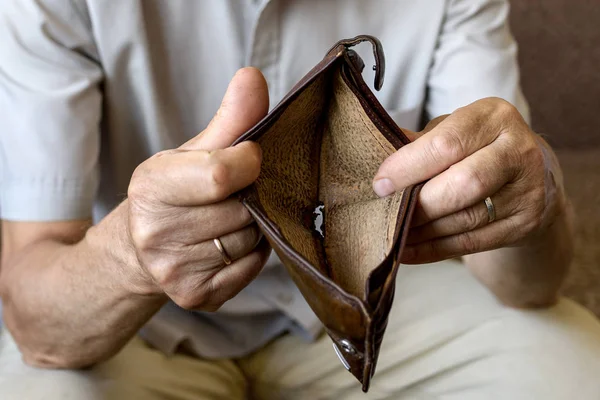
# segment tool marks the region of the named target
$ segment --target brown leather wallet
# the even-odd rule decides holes
[[[392,303],[400,257],[420,186],[409,187],[385,198],[379,198],[372,189],[372,181],[381,163],[396,150],[410,142],[377,100],[362,78],[363,61],[351,47],[366,40],[372,44],[375,56],[375,89],[381,89],[384,75],[384,56],[381,44],[375,37],[363,35],[336,43],[322,61],[311,70],[267,116],[237,141],[253,140],[259,143],[264,154],[261,175],[255,183],[240,194],[243,203],[248,209],[333,341],[335,351],[344,365],[362,384],[363,391],[367,391],[374,371]],[[322,223],[318,226],[316,215],[321,211]]]

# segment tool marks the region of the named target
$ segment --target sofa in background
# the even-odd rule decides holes
[[[600,0],[555,0],[533,1],[513,0],[511,14],[512,30],[519,44],[519,58],[522,71],[522,85],[531,107],[533,129],[545,136],[557,151],[565,174],[566,187],[575,208],[577,216],[575,227],[575,256],[571,272],[564,290],[565,294],[589,308],[600,317],[600,30],[597,25],[600,20]]]

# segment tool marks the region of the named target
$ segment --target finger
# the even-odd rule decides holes
[[[252,224],[240,230],[217,237],[220,241],[227,257],[232,261],[242,258],[253,251],[260,241],[262,236],[256,224]],[[201,259],[203,267],[208,269],[213,268],[220,268],[225,266],[224,257],[214,242],[215,237],[211,239],[193,246],[190,250],[190,253],[198,254],[194,259]]]
[[[255,142],[244,142],[232,147],[221,150],[209,151],[185,151],[177,150],[157,154],[150,162],[143,163],[136,171],[135,182],[144,182],[130,185],[129,197],[136,194],[147,196],[152,192],[158,200],[165,204],[176,206],[194,206],[212,204],[223,200],[232,194],[251,184],[258,178],[262,156],[260,148]]]
[[[202,308],[202,310],[209,311],[215,311],[222,306],[222,304],[234,297],[252,281],[257,276],[268,259],[271,249],[266,239],[263,239],[259,244],[254,251],[229,265],[219,270],[210,280],[210,285],[213,289],[207,298],[210,300]]]
[[[480,201],[473,206],[467,208],[435,220],[421,226],[411,228],[407,240],[407,244],[412,245],[444,237],[472,231],[487,225],[491,222],[487,207],[484,201]],[[494,219],[498,220],[506,218],[513,214],[516,209],[514,202],[515,194],[513,190],[502,190],[491,197],[496,214]]]
[[[512,162],[506,145],[502,140],[487,146],[454,165],[450,168],[433,178],[424,185],[419,195],[419,204],[414,217],[412,226],[416,227],[472,206],[481,202],[488,196],[498,192],[505,184],[513,179],[517,173],[516,162]]]
[[[498,135],[495,130],[487,129],[481,131],[481,122],[477,110],[471,112],[457,112],[444,119],[436,127],[413,142],[404,146],[385,160],[378,170],[373,183],[373,189],[381,198],[406,187],[425,181],[433,177],[492,142]]]
[[[222,149],[228,147],[238,138],[252,127],[264,117],[268,111],[269,105],[269,97],[267,83],[261,72],[257,68],[247,67],[239,70],[232,79],[229,85],[220,107],[215,116],[204,131],[181,146],[180,149],[191,150],[209,150]]]
[[[237,198],[229,198],[221,202],[199,207],[195,206],[191,207],[173,207],[169,209],[169,214],[162,219],[163,224],[155,224],[155,226],[150,226],[149,229],[157,229],[156,233],[150,233],[155,236],[169,237],[172,241],[186,245],[192,245],[231,233],[239,230],[251,224],[254,220],[244,205]]]
[[[401,262],[407,264],[419,264],[430,263],[480,252],[493,250],[502,247],[508,246],[516,243],[524,237],[523,233],[515,228],[519,225],[517,221],[518,217],[512,215],[511,217],[497,221],[478,229],[421,243],[414,245],[409,245],[405,247],[401,258]]]

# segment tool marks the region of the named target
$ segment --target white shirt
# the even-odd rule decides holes
[[[213,116],[232,76],[242,66],[252,65],[261,69],[267,80],[272,107],[340,39],[368,33],[381,39],[386,57],[385,84],[377,97],[400,126],[417,131],[424,121],[484,97],[499,96],[513,103],[528,117],[527,107],[520,90],[515,44],[507,25],[508,3],[502,0],[205,0],[201,1],[179,0],[2,0],[0,11],[0,217],[11,220],[47,221],[86,218],[93,214],[98,221],[124,197],[134,167],[156,152],[176,147],[201,131]],[[142,332],[150,342],[169,353],[185,340],[187,346],[206,357],[228,357],[246,354],[286,330],[316,335],[321,326],[274,255],[261,275],[217,314],[187,313],[170,303],[150,321]],[[369,66],[373,59],[367,44],[355,48]],[[365,67],[366,82],[372,83],[372,71]]]

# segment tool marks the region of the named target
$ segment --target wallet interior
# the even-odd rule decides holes
[[[366,284],[369,275],[393,249],[402,197],[402,192],[381,199],[372,190],[372,181],[381,163],[396,150],[379,130],[360,102],[351,80],[345,74],[341,64],[327,73],[321,74],[294,99],[271,127],[257,140],[263,151],[263,164],[260,176],[255,185],[260,202],[269,219],[276,224],[293,249],[347,292],[366,301],[368,294]],[[323,222],[319,231],[315,225],[315,209],[323,204]]]

